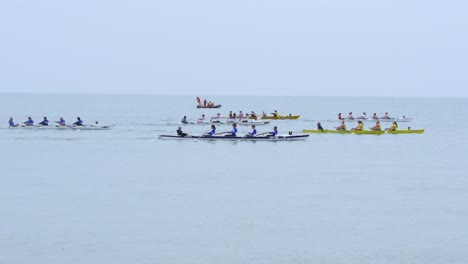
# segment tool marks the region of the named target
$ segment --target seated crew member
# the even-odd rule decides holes
[[[396,131],[398,129],[398,125],[396,121],[393,121],[392,126],[390,127],[385,129],[385,130],[390,131]]]
[[[317,123],[317,128],[318,130],[323,132],[324,130],[320,122]]]
[[[367,116],[365,112],[363,112],[363,115],[356,118],[359,119],[367,119]]]
[[[59,121],[57,123],[61,126],[65,126],[66,124],[65,125],[65,121],[62,116]]]
[[[28,117],[28,120],[25,122],[23,123],[27,126],[33,126],[34,122],[31,117]]]
[[[274,137],[278,135],[278,133],[277,126],[274,126],[273,131],[269,133],[269,136],[273,136]]]
[[[233,123],[232,126],[233,127],[231,131],[230,130],[229,134],[225,135],[226,136],[234,136],[235,138],[237,131],[237,127],[236,123]]]
[[[382,119],[390,119],[390,116],[389,118],[388,112],[385,112],[384,116],[380,117]]]
[[[247,134],[249,135],[247,136],[252,137],[256,136],[257,133],[256,126],[254,125],[251,126],[252,130],[252,131]]]
[[[340,112],[338,115],[338,120],[342,120],[343,118],[342,119],[342,114]]]
[[[188,136],[187,135],[187,133],[184,133],[182,130],[182,126],[179,126],[176,132],[178,133],[176,134],[182,137]]]
[[[17,127],[18,125],[19,124],[14,124],[13,118],[11,117],[10,116],[9,123],[9,127]]]
[[[77,117],[77,121],[73,123],[74,125],[78,126],[82,126],[83,124],[83,122],[80,117]]]
[[[207,133],[204,135],[208,135],[212,136],[216,134],[216,129],[215,125],[211,125],[211,130]]]
[[[335,127],[337,131],[338,130],[346,130],[346,125],[344,119],[339,126]]]
[[[362,131],[364,130],[364,126],[362,121],[359,120],[358,123],[357,127],[353,128],[352,129],[352,130],[357,131]]]
[[[353,120],[354,120],[354,118],[351,111],[350,113],[349,111],[348,117],[347,115],[346,119]]]
[[[377,121],[375,126],[374,127],[370,127],[369,129],[375,131],[379,131],[383,130],[381,128],[380,121]]]
[[[185,116],[181,119],[181,123],[186,124],[188,124],[187,117]]]
[[[49,120],[48,122],[47,117],[44,117],[43,121],[39,122],[40,125],[44,126],[48,126]]]
[[[203,123],[205,119],[205,115],[203,113],[201,117],[202,118],[197,119],[197,123]]]

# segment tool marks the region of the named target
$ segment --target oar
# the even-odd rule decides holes
[[[64,126],[71,128],[75,130],[76,130],[78,129],[72,126],[67,125],[65,124]],[[56,121],[56,123],[60,124],[60,122]]]
[[[237,141],[239,142],[243,140],[241,139],[243,139],[249,135],[249,133],[247,133],[247,134],[242,137],[242,138]]]

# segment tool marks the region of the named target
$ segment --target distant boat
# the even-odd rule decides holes
[[[202,104],[202,102],[200,98],[198,97],[196,98],[197,104],[198,102],[197,108],[219,108],[222,106],[219,104],[215,104],[212,102],[207,102],[207,100],[205,99]]]

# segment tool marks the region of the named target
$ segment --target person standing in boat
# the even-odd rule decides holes
[[[10,117],[9,122],[9,127],[17,127],[18,125],[19,124],[15,124],[12,117]]]
[[[398,125],[396,121],[393,121],[392,126],[388,128],[384,129],[387,131],[396,131],[398,129]]]
[[[48,126],[49,121],[48,121],[47,117],[44,117],[43,121],[39,122],[40,125],[44,126]]]
[[[317,123],[317,128],[318,130],[323,132],[324,130],[320,122]]]
[[[358,131],[362,131],[364,130],[364,126],[362,121],[360,120],[359,119],[357,127],[351,129],[351,130]]]
[[[74,125],[79,126],[83,126],[83,122],[80,117],[77,117],[77,121],[73,123]]]
[[[187,117],[185,116],[181,119],[181,123],[186,124],[188,124],[187,119]]]
[[[256,126],[254,125],[251,126],[252,130],[252,131],[247,134],[249,135],[247,136],[252,137],[256,136],[257,133]]]
[[[234,136],[235,138],[237,131],[237,127],[236,123],[233,123],[232,126],[232,130],[229,132],[230,133],[224,136]]]
[[[183,132],[182,130],[182,126],[179,126],[176,132],[178,133],[176,134],[182,137],[184,137],[188,135],[188,134]]]
[[[376,125],[374,127],[370,127],[369,129],[375,131],[380,131],[382,130],[381,127],[380,121],[376,121]]]
[[[207,102],[206,97],[203,102],[204,103],[204,107],[208,106],[207,105]]]
[[[23,123],[27,126],[33,126],[34,124],[34,122],[31,117],[28,117],[28,120],[25,122]]]
[[[336,128],[336,130],[346,130],[346,125],[344,120],[342,120],[341,125],[340,125],[334,128]]]

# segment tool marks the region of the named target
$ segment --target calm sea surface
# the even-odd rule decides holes
[[[221,109],[197,110],[194,96],[24,95],[1,94],[0,99],[0,263],[236,263],[468,263],[468,175],[467,170],[468,124],[463,118],[468,117],[468,99],[304,97],[238,97],[214,96],[206,98],[222,105]],[[316,120],[333,120],[340,111],[344,116],[351,111],[357,116],[362,112],[414,117],[414,122],[399,124],[401,128],[426,129],[423,135],[312,135],[304,142],[220,142],[161,140],[156,137],[161,134],[174,134],[182,115],[194,120],[204,114],[210,118],[218,112],[225,116],[231,111],[270,113],[276,109],[281,114],[301,114],[297,121],[278,121],[257,128],[259,132],[269,131],[276,124],[281,134],[290,131],[300,133],[302,129],[315,129]],[[10,115],[18,124],[31,115],[37,124],[44,115],[53,121],[62,116],[70,123],[79,115],[84,121],[117,124],[112,130],[100,131],[5,129]],[[196,135],[209,130],[207,125],[185,125],[183,131]],[[338,122],[322,122],[324,127],[333,128]],[[249,131],[248,127],[239,127],[240,135]],[[218,131],[229,130],[229,126],[218,126]]]

